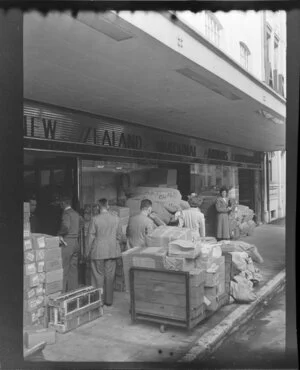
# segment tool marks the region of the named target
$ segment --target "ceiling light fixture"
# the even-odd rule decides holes
[[[106,167],[103,165],[99,165],[96,167],[100,169]]]
[[[117,170],[122,170],[123,167],[116,167]]]

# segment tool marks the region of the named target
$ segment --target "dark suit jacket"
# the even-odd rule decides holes
[[[63,237],[66,238],[78,238],[81,229],[83,225],[83,221],[81,216],[74,210],[71,208],[63,210],[61,225],[58,235]]]

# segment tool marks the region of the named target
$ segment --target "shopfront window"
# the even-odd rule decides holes
[[[238,171],[237,167],[220,165],[194,164],[191,171],[192,183],[192,191],[200,194],[204,196],[217,196],[221,187],[222,186],[226,186],[229,190],[229,196],[238,200]]]

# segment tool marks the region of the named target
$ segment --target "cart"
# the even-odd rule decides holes
[[[205,276],[201,270],[193,276],[189,272],[162,270],[148,268],[132,267],[130,271],[131,314],[132,322],[139,320],[154,322],[160,324],[160,331],[163,333],[168,325],[185,328],[191,330],[205,318],[204,289],[204,282]]]

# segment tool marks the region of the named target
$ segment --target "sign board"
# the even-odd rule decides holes
[[[226,145],[210,142],[139,125],[132,124],[75,111],[46,105],[41,103],[24,101],[23,127],[25,148],[30,149],[66,152],[77,154],[121,156],[153,160],[161,160],[186,163],[206,163],[233,164],[237,166],[243,166],[260,169],[261,160],[257,153],[238,148],[234,148]]]

